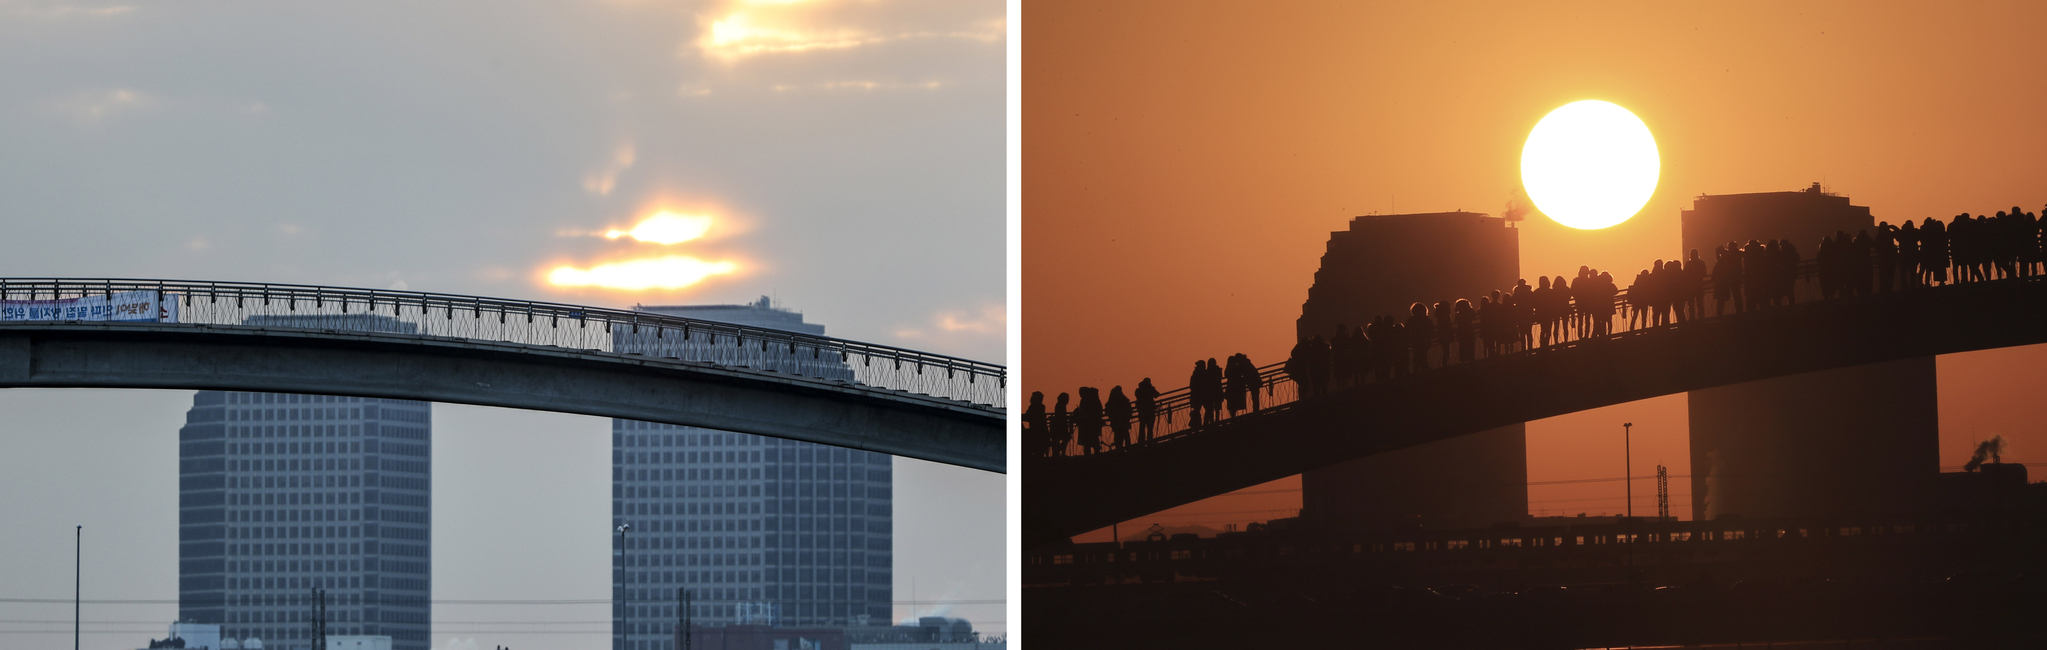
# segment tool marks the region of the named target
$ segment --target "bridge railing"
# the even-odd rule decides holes
[[[1260,378],[1257,408],[1252,410],[1248,396],[1244,403],[1247,410],[1233,415],[1225,408],[1219,418],[1203,421],[1195,415],[1190,388],[1182,387],[1161,394],[1157,399],[1158,408],[1152,436],[1148,439],[1141,436],[1142,416],[1134,416],[1130,431],[1131,445],[1125,449],[1135,450],[1174,442],[1183,436],[1210,425],[1226,425],[1231,418],[1289,407],[1302,398],[1302,388],[1286,370],[1287,363],[1283,361],[1258,368]],[[1540,346],[1514,350],[1498,356],[1542,353],[1570,349],[1586,342],[1635,335],[1669,326],[1639,326],[1629,313],[1637,305],[1623,288],[1614,299],[1615,314],[1610,334],[1598,337],[1583,336],[1567,341],[1559,340],[1546,347]],[[1795,301],[1800,303],[1821,300],[1821,289],[1817,281],[1819,269],[1816,259],[1800,261],[1794,272],[1792,294]],[[1075,436],[1054,453],[1072,456],[1084,453],[1079,436]],[[1355,385],[1338,383],[1325,392],[1354,388],[1379,382],[1368,370]],[[1705,310],[1710,312],[1715,308],[1711,280],[1709,275],[1703,287]],[[1474,361],[1431,366],[1433,371],[1482,364],[1494,357],[1482,357]],[[1102,448],[1109,448],[1114,436],[1106,427],[1102,437]],[[1432,352],[1430,359],[1439,358]]]
[[[0,279],[0,302],[61,301],[151,291],[158,301],[175,303],[177,322],[204,325],[240,325],[341,332],[384,332],[576,349],[773,371],[824,381],[839,381],[956,400],[997,409],[1005,408],[1006,370],[1004,366],[883,345],[644,312],[544,302],[416,292],[282,284],[126,279]]]

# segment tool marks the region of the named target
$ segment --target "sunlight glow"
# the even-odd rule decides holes
[[[663,210],[641,221],[629,231],[611,230],[606,232],[604,236],[609,239],[617,239],[623,236],[629,236],[637,241],[666,245],[671,245],[703,237],[712,224],[712,218],[704,215],[678,214]]]
[[[1535,207],[1560,224],[1580,229],[1602,229],[1625,221],[1638,213],[1654,193],[1660,173],[1660,158],[1656,143],[1645,123],[1624,108],[1604,101],[1588,100],[1570,103],[1549,113],[1531,131],[1524,147],[1521,164],[1523,184]]]
[[[727,274],[737,271],[737,265],[730,261],[709,262],[692,257],[671,255],[657,258],[647,258],[595,265],[587,270],[563,265],[548,273],[548,281],[556,286],[573,287],[598,287],[634,291],[654,289],[678,289],[694,285],[711,276]]]

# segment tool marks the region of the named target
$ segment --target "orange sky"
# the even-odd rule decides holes
[[[1132,384],[1147,374],[1179,387],[1187,360],[1243,352],[1262,365],[1282,358],[1329,232],[1361,214],[1469,210],[1499,214],[1517,186],[1521,141],[1546,111],[1581,98],[1613,101],[1641,117],[1659,141],[1663,172],[1655,195],[1634,219],[1604,231],[1577,231],[1533,215],[1521,229],[1522,274],[1568,274],[1584,263],[1622,275],[1679,252],[1678,212],[1699,194],[1794,190],[1818,181],[1891,221],[2047,205],[2047,3],[2012,3],[2004,8],[1784,2],[1715,4],[1710,10],[1651,3],[1380,3],[1046,2],[1026,5],[1023,68],[1024,388],[1054,393],[1082,385]],[[1963,463],[1975,439],[1999,432],[2013,441],[2007,461],[2047,461],[2047,387],[2047,351],[2023,348],[1941,358],[1942,465]],[[1684,397],[1679,395],[1529,423],[1530,482],[1621,476],[1620,421],[1635,422],[1635,475],[1652,475],[1659,460],[1675,475],[1688,474]],[[1266,519],[1263,510],[1299,507],[1295,480],[1141,519],[1145,523],[1216,525]],[[1619,482],[1530,486],[1531,509],[1574,513],[1619,511]],[[1673,514],[1689,515],[1689,481],[1671,481]],[[1653,511],[1653,481],[1636,484],[1637,512]]]

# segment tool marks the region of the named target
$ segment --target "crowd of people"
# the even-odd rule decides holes
[[[1798,248],[1789,240],[1747,241],[1716,246],[1710,268],[1695,248],[1682,260],[1658,260],[1637,274],[1623,295],[1611,273],[1581,266],[1575,278],[1543,277],[1470,299],[1412,303],[1405,315],[1379,315],[1360,326],[1337,325],[1331,335],[1300,336],[1281,369],[1305,397],[1430,371],[1456,362],[1465,362],[1612,334],[1616,317],[1624,318],[1627,330],[1654,327],[1706,318],[1705,300],[1713,298],[1713,317],[1796,303],[1802,260]],[[1993,216],[1962,214],[1947,222],[1932,218],[1894,226],[1885,221],[1852,235],[1841,230],[1819,241],[1810,268],[1822,300],[1955,283],[2033,276],[2047,271],[2047,222],[2016,207]],[[1097,388],[1080,388],[1080,404],[1069,411],[1069,395],[1060,393],[1052,410],[1046,410],[1043,393],[1034,392],[1023,419],[1030,454],[1063,457],[1076,441],[1083,455],[1102,452],[1104,425],[1115,434],[1106,444],[1115,449],[1152,440],[1161,413],[1160,393],[1146,377],[1129,400],[1118,385],[1104,404]],[[1197,362],[1189,382],[1186,413],[1189,428],[1260,409],[1259,392],[1272,387],[1246,355],[1236,354],[1221,366],[1212,358]]]

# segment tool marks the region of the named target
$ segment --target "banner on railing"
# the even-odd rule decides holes
[[[144,290],[52,300],[0,300],[0,321],[110,321],[178,323],[178,304],[176,294],[163,294],[160,301],[158,291]]]

